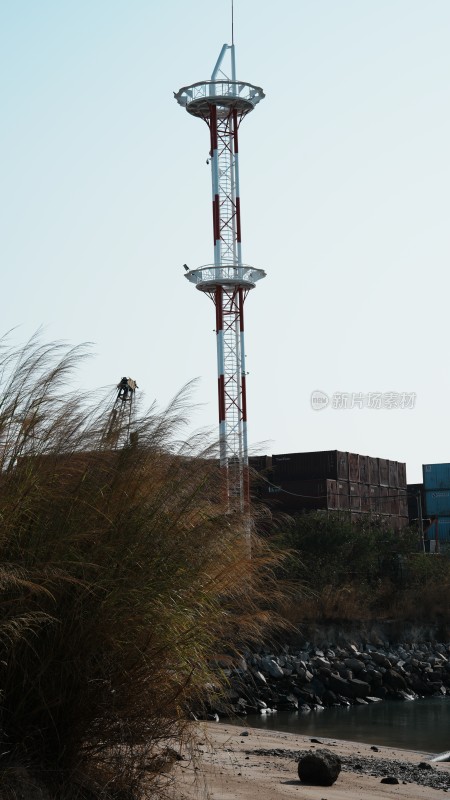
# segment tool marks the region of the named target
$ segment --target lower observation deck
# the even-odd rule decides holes
[[[204,292],[211,292],[215,287],[232,288],[241,288],[247,291],[254,288],[257,282],[266,276],[266,272],[261,269],[254,268],[249,265],[238,266],[226,265],[217,266],[213,265],[206,265],[187,272],[185,276],[190,282],[195,284],[197,289]]]

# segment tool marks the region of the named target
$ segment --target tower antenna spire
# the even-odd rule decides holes
[[[234,0],[231,0],[231,24],[232,42],[232,46],[234,46]]]
[[[265,274],[264,270],[255,268],[243,263],[242,254],[238,134],[241,122],[265,96],[261,88],[236,79],[233,7],[232,0],[232,45],[223,45],[210,79],[182,87],[175,95],[176,101],[192,115],[205,121],[209,127],[212,188],[212,207],[214,250],[214,263],[187,271],[185,277],[214,301],[216,315],[216,342],[217,350],[220,466],[223,470],[225,499],[230,510],[247,513],[249,506],[246,381],[244,334],[244,302],[248,293]],[[226,74],[223,62],[229,49],[231,70]]]

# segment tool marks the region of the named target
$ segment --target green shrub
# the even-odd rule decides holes
[[[302,592],[285,615],[295,624],[305,620],[355,620],[377,618],[393,618],[426,621],[434,616],[450,621],[450,613],[444,599],[450,584],[450,560],[445,557],[423,555],[418,552],[418,533],[410,527],[399,531],[390,530],[381,520],[373,519],[351,523],[346,514],[317,512],[298,515],[285,525],[281,543],[291,551],[288,567],[290,578],[299,582]]]

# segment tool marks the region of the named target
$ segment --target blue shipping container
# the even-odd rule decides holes
[[[450,490],[450,464],[446,463],[444,464],[433,464],[423,465],[423,482],[425,491],[431,490],[448,489]]]
[[[450,515],[445,517],[440,517],[438,521],[438,537],[440,542],[450,542]],[[425,538],[429,540],[435,540],[436,536],[436,523],[433,521],[431,525],[425,533]]]
[[[425,511],[427,516],[431,516],[450,517],[450,489],[443,489],[432,491],[429,490],[425,492]]]

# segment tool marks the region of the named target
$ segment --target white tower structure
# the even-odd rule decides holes
[[[212,184],[212,206],[214,249],[214,263],[189,270],[185,277],[214,301],[216,312],[220,464],[224,472],[224,488],[230,509],[245,512],[249,503],[246,383],[244,335],[244,302],[249,292],[266,273],[242,262],[238,130],[243,119],[265,96],[261,88],[236,79],[235,45],[224,44],[210,79],[181,88],[174,96],[177,101],[188,113],[205,121],[210,130],[210,157]],[[229,68],[225,71],[224,61],[229,55]]]

